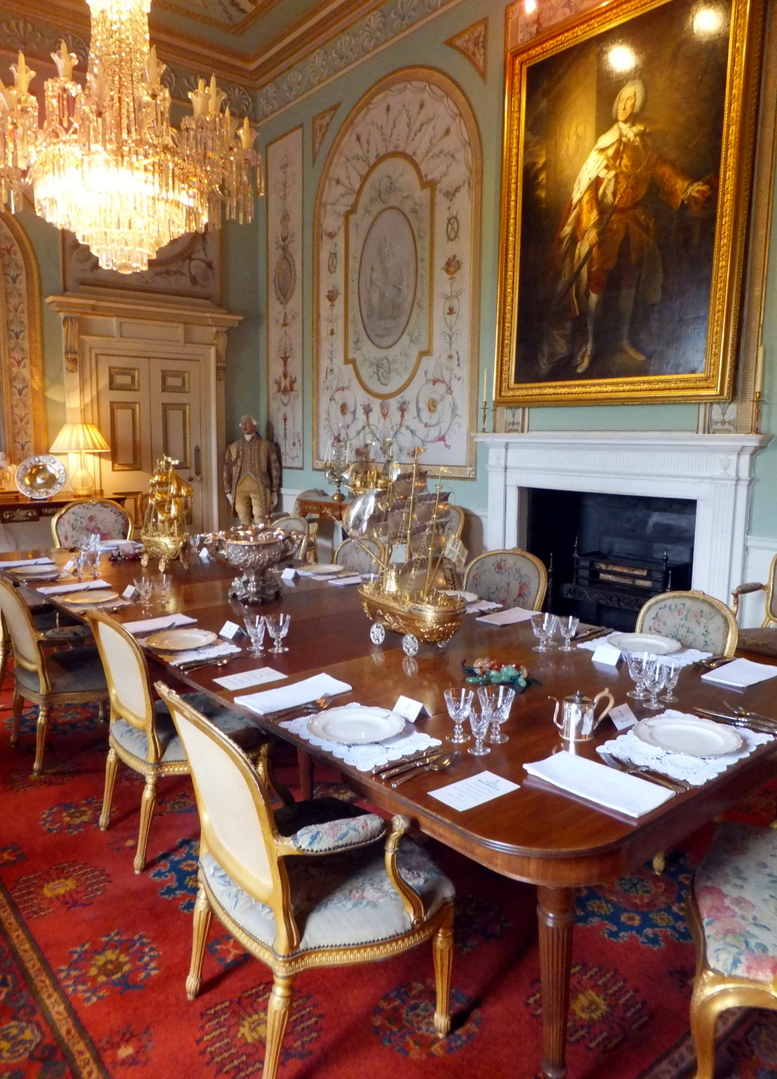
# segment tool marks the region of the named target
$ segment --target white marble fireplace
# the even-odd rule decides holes
[[[729,603],[731,590],[745,579],[747,526],[754,455],[769,442],[771,436],[730,434],[710,435],[669,432],[563,432],[477,435],[475,440],[488,446],[488,511],[484,546],[490,550],[524,545],[527,525],[525,492],[530,488],[689,499],[696,501],[696,512],[693,586]]]

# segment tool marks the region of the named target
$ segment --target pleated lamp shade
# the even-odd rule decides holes
[[[71,492],[78,497],[87,497],[93,494],[95,490],[94,479],[86,464],[85,454],[109,452],[110,448],[99,431],[94,425],[86,423],[66,423],[61,429],[50,447],[50,452],[57,454],[78,454],[78,468],[69,468]]]

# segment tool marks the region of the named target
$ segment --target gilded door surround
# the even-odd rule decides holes
[[[224,424],[224,373],[226,362],[226,334],[242,318],[203,300],[187,300],[112,289],[85,288],[77,293],[48,297],[47,301],[62,318],[70,351],[65,363],[65,392],[66,422],[98,423],[98,356],[116,356],[116,366],[129,367],[134,356],[156,359],[162,364],[169,359],[195,360],[200,364],[202,411],[202,499],[205,528],[217,528],[220,484],[220,464],[225,437]]]

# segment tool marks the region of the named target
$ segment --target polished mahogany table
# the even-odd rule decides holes
[[[419,721],[419,728],[443,740],[452,728],[444,706],[443,689],[464,684],[461,663],[486,655],[499,661],[525,664],[540,683],[516,699],[510,719],[503,728],[510,740],[479,759],[463,752],[444,774],[425,773],[393,790],[387,782],[354,769],[272,722],[252,716],[256,723],[341,772],[346,782],[358,793],[388,812],[406,814],[420,830],[500,874],[536,885],[542,990],[543,1042],[542,1068],[548,1079],[559,1079],[566,1074],[565,1046],[575,889],[614,879],[675,844],[776,773],[777,741],[765,745],[705,786],[674,797],[650,815],[630,824],[570,797],[531,784],[522,763],[542,759],[562,747],[552,716],[551,694],[560,698],[579,689],[591,696],[607,685],[621,704],[632,684],[625,671],[597,670],[588,651],[536,653],[529,623],[503,628],[486,626],[470,616],[445,649],[423,645],[415,659],[402,654],[399,635],[389,633],[383,646],[372,645],[355,587],[336,587],[306,578],[285,587],[281,599],[263,608],[269,614],[281,608],[291,615],[288,652],[257,660],[244,652],[225,668],[206,667],[188,674],[174,670],[175,679],[227,702],[254,689],[226,692],[212,679],[267,664],[296,681],[324,670],[354,687],[341,701],[393,707],[400,693],[423,702],[431,717]],[[240,622],[242,606],[226,598],[232,569],[212,563],[195,565],[188,573],[178,564],[172,565],[173,589],[166,611],[182,610],[198,619],[199,626],[218,631],[227,619]],[[694,704],[718,708],[724,698],[771,715],[774,711],[774,684],[767,681],[744,692],[720,691],[701,682],[697,667],[681,671],[675,708],[688,711]],[[518,790],[461,813],[430,797],[429,791],[487,769],[521,784]],[[105,558],[101,576],[120,591],[141,571],[138,563],[109,564]],[[121,621],[143,616],[134,604],[114,614]],[[598,742],[614,736],[614,727],[607,719],[597,731]],[[593,741],[578,747],[581,753],[596,759]],[[636,701],[633,706],[638,717],[647,714]],[[62,562],[63,551],[52,555]]]

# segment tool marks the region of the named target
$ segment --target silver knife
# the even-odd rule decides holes
[[[377,778],[384,779],[389,779],[402,774],[424,766],[436,760],[444,751],[443,747],[436,747],[438,748],[427,751],[425,755],[409,758],[403,763],[391,768],[386,768],[382,770],[376,770],[375,774]]]

